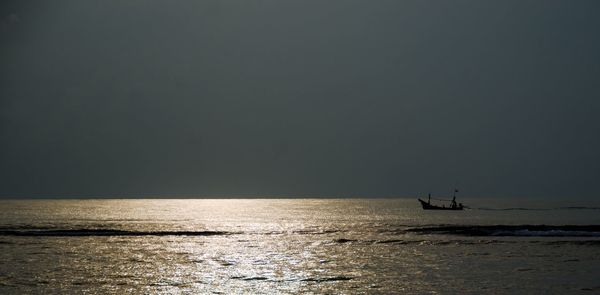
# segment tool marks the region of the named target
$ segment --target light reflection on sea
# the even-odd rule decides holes
[[[84,200],[0,201],[0,294],[57,292],[124,293],[157,293],[180,294],[205,293],[416,293],[507,294],[600,292],[597,276],[600,272],[600,239],[592,228],[589,236],[488,236],[411,232],[406,229],[445,225],[589,225],[600,224],[600,211],[594,209],[526,210],[467,210],[463,212],[434,212],[421,210],[415,200],[317,199],[295,199],[291,200]]]

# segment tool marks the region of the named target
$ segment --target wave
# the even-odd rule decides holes
[[[306,234],[310,235],[323,234],[329,234],[341,232],[340,230],[295,230],[291,232],[295,234]]]
[[[540,211],[557,210],[557,207],[556,209],[548,208],[527,208],[521,207],[501,208],[494,208],[481,207],[477,208],[469,208],[472,209],[477,210],[496,211]]]
[[[292,281],[307,282],[320,283],[324,282],[347,281],[352,280],[355,278],[347,276],[340,275],[338,276],[314,277],[295,279],[282,280],[270,279],[268,277],[260,276],[235,276],[230,278],[233,279],[248,281],[266,281],[275,282]]]
[[[331,277],[314,277],[302,279],[299,281],[304,282],[315,282],[319,283],[322,282],[341,281],[348,281],[353,279],[352,277],[344,276],[333,276]]]
[[[235,277],[231,277],[231,279],[238,279],[246,281],[257,281],[268,280],[268,278],[267,277],[257,276],[250,277],[238,276],[233,276]]]
[[[533,208],[519,207],[499,208],[477,207],[474,208],[470,207],[469,209],[475,210],[498,211],[539,211],[562,210],[600,210],[600,207],[590,206],[569,206],[565,207],[545,208]]]
[[[553,245],[557,246],[564,245],[569,245],[590,246],[600,246],[600,240],[561,240],[557,241],[551,241],[543,242],[543,244],[548,245]],[[531,241],[531,243],[535,243],[538,241]]]
[[[426,225],[392,230],[388,232],[398,235],[410,234],[429,235],[449,235],[478,237],[495,236],[568,237],[600,237],[600,225],[451,225],[444,224],[440,225]],[[0,236],[19,236],[30,237],[45,236],[68,237],[103,236],[217,236],[247,234],[269,235],[276,234],[272,232],[238,232],[214,230],[184,231],[159,231],[151,230],[145,231],[110,229],[94,228],[78,228],[74,229],[56,228],[34,228],[22,227],[12,228],[0,227]],[[392,244],[413,243],[413,239],[405,240],[392,239],[388,240],[371,240],[363,241],[340,236],[332,242],[339,244],[362,242],[384,244]],[[344,230],[321,230],[317,231],[297,230],[293,231],[276,232],[280,234],[317,235],[339,234],[347,231]]]
[[[235,234],[231,232],[221,231],[132,231],[108,229],[52,229],[48,230],[0,230],[0,236],[67,236],[71,237],[90,236],[213,236]]]
[[[600,246],[600,240],[596,239],[560,240],[534,240],[524,241],[510,240],[488,239],[433,239],[421,240],[419,239],[415,240],[411,239],[403,240],[398,239],[382,240],[359,240],[339,239],[332,242],[337,244],[356,243],[367,245],[380,245],[403,246],[439,246],[486,245],[505,244],[526,243],[555,246],[560,245],[592,246]]]
[[[468,236],[523,236],[556,237],[600,237],[600,225],[561,225],[557,226],[547,225],[455,225],[443,225],[445,226],[425,227],[420,227],[408,229],[405,231],[421,234],[442,234]]]

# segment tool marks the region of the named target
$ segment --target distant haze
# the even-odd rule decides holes
[[[449,194],[457,186],[465,197],[600,197],[600,1],[399,1],[337,0],[317,1],[255,0],[223,1],[76,1],[3,1],[0,5],[0,196],[7,198],[34,197],[119,197],[159,196],[168,197],[347,196],[378,197],[411,196],[424,193]]]

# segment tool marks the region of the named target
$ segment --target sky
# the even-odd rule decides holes
[[[535,1],[521,0],[489,1],[307,0],[107,1],[3,1],[0,5],[0,198],[55,197],[411,197],[429,192],[444,195],[458,188],[464,197],[600,198],[600,1]]]

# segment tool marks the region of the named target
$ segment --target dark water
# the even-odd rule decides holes
[[[210,293],[351,293],[532,294],[600,294],[600,207],[570,206],[552,203],[540,208],[535,202],[514,204],[491,200],[469,202],[473,208],[462,212],[422,211],[416,200],[314,199],[290,200],[90,200],[0,201],[0,294],[42,293],[156,293],[179,294]]]

